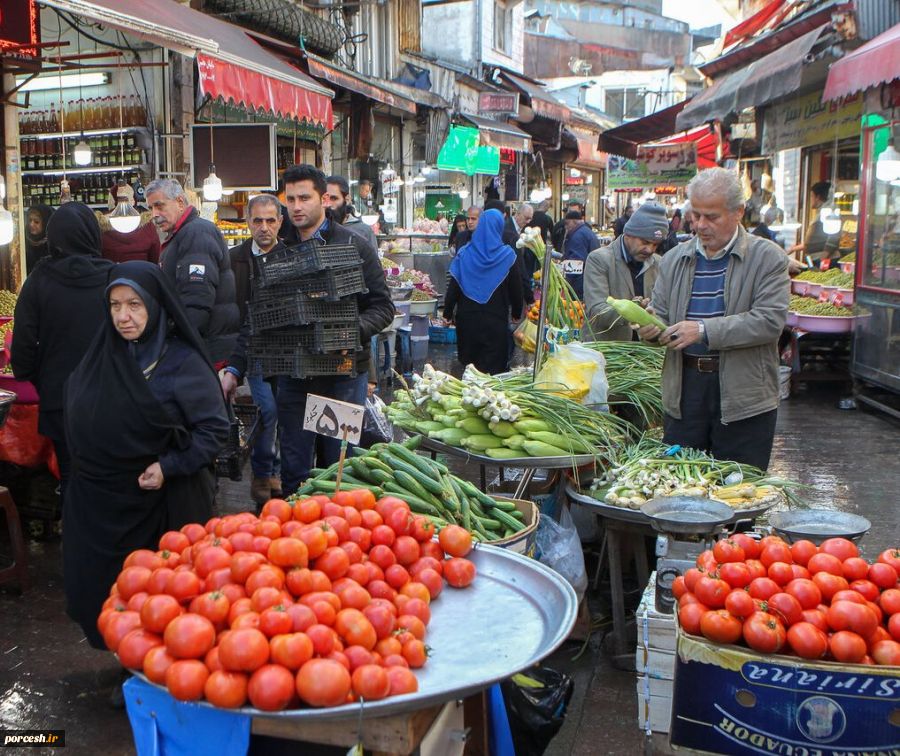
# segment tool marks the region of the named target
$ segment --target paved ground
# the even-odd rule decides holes
[[[91,754],[129,754],[134,752],[126,714],[107,708],[108,691],[118,672],[111,655],[92,650],[80,639],[78,629],[64,616],[61,592],[60,542],[32,542],[29,547],[32,589],[23,596],[0,592],[0,728],[66,728],[68,752]],[[898,542],[900,515],[894,493],[900,465],[897,460],[898,425],[879,415],[861,411],[847,412],[836,409],[836,395],[820,392],[800,395],[781,405],[772,471],[811,485],[809,499],[814,504],[863,514],[875,523],[872,532],[861,543],[868,556]],[[634,674],[614,669],[601,649],[601,638],[596,633],[581,660],[572,661],[579,644],[566,644],[547,663],[571,673],[577,688],[563,729],[547,751],[550,756],[641,753],[666,750],[662,737],[647,744],[637,727]],[[249,481],[224,486],[221,497],[223,510],[235,510],[247,507]],[[604,614],[605,588],[602,584],[591,606],[597,615]],[[630,601],[636,605],[639,587],[631,583]],[[0,542],[0,553],[8,551]],[[474,478],[474,470],[464,472]]]

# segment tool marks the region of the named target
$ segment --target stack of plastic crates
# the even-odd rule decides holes
[[[262,257],[259,262],[259,285],[250,304],[249,372],[266,376],[282,375],[300,379],[321,376],[355,376],[355,352],[360,349],[359,330],[359,314],[356,295],[366,291],[360,258],[353,245],[326,246],[309,241]]]

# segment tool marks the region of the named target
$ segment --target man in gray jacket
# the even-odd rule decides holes
[[[668,347],[663,373],[664,441],[704,450],[718,458],[750,464],[765,470],[768,465],[774,436],[779,387],[777,342],[785,324],[790,294],[787,260],[783,250],[769,240],[749,235],[740,224],[744,207],[742,189],[736,172],[714,167],[698,174],[688,186],[693,226],[698,236],[673,249],[664,256],[650,302],[653,310],[668,326],[664,331],[650,325],[640,329],[641,338],[658,341]]]
[[[658,245],[667,237],[668,225],[665,209],[657,203],[645,203],[628,219],[623,234],[607,246],[592,251],[586,261],[584,271],[584,303],[590,331],[597,340],[630,341],[637,337],[627,322],[607,304],[607,297],[611,296],[617,299],[636,299],[646,306],[658,275],[661,258],[656,252]]]

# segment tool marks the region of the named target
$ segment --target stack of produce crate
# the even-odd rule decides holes
[[[366,291],[360,258],[353,245],[321,245],[312,240],[263,256],[259,262],[259,285],[250,304],[249,372],[266,376],[283,375],[295,378],[336,375],[355,375],[355,352],[360,349],[359,316],[356,295]]]

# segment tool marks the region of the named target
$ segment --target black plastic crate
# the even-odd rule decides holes
[[[323,245],[311,240],[288,248],[275,251],[258,259],[258,265],[260,284],[266,287],[294,280],[311,273],[315,273],[326,269],[360,265],[360,257],[354,245]]]
[[[251,337],[249,348],[250,354],[280,354],[292,352],[299,347],[309,352],[320,353],[344,350],[354,351],[360,349],[359,325],[355,321],[349,324],[331,323],[318,323],[308,326],[270,330],[264,331],[258,335]]]
[[[300,379],[327,376],[356,376],[354,354],[343,355],[337,354],[312,354],[298,348],[291,353],[277,354],[253,354],[249,360],[251,374],[255,373],[267,377],[279,375]]]
[[[229,407],[230,420],[229,437],[227,443],[216,458],[215,469],[217,477],[225,477],[235,481],[242,481],[242,469],[249,455],[253,444],[261,428],[261,422],[259,410],[256,405],[248,403],[235,403]]]
[[[364,278],[361,266],[357,264],[349,267],[327,269],[318,273],[308,275],[291,283],[300,292],[312,298],[330,301],[336,301],[346,296],[367,292]]]
[[[314,299],[289,287],[278,286],[259,293],[256,299],[250,303],[249,309],[251,334],[257,334],[265,330],[295,325],[305,325],[313,323],[337,323],[343,325],[350,323],[358,323],[359,314],[356,299],[352,297],[334,302]]]

